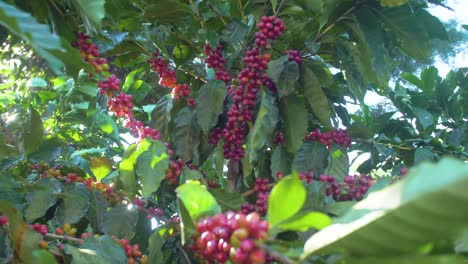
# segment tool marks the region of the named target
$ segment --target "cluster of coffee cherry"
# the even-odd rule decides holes
[[[233,84],[231,87],[232,98],[234,103],[227,112],[228,120],[223,131],[224,143],[224,148],[223,152],[226,159],[240,160],[244,155],[244,151],[242,146],[245,136],[247,128],[246,122],[251,122],[253,119],[253,108],[261,85],[265,85],[264,81],[269,79],[265,72],[267,70],[270,59],[270,54],[262,54],[263,47],[266,47],[269,42],[274,40],[280,36],[285,28],[284,23],[278,18],[274,16],[270,17],[263,17],[258,26],[259,31],[256,33],[255,46],[247,52],[243,59],[244,67],[237,76],[238,85]]]
[[[337,129],[339,130],[334,130],[327,132],[321,132],[320,129],[315,129],[315,130],[309,133],[305,138],[305,140],[311,140],[321,142],[319,143],[326,145],[328,149],[334,143],[335,143],[344,147],[348,148],[351,144],[351,139],[345,130]]]
[[[147,263],[147,259],[146,255],[143,255],[141,251],[139,249],[139,245],[137,244],[131,245],[127,239],[121,239],[119,240],[115,237],[113,238],[117,240],[121,247],[125,248],[124,249],[128,260],[127,261],[128,264],[132,264],[136,263],[145,264]]]
[[[258,32],[255,33],[255,44],[260,47],[265,47],[269,44],[269,42],[274,40],[280,37],[285,29],[286,29],[285,25],[282,20],[274,16],[263,16],[261,20],[258,25]]]
[[[148,59],[147,62],[150,63],[154,71],[158,73],[159,77],[159,84],[166,87],[173,89],[174,98],[177,100],[186,99],[189,106],[195,106],[195,99],[190,97],[191,90],[188,84],[177,84],[176,72],[174,70],[170,69],[168,64],[165,58],[159,57],[159,52],[155,51],[153,54],[153,58]]]
[[[376,181],[369,175],[362,174],[360,175],[352,176],[350,175],[346,176],[343,183],[339,183],[334,176],[330,175],[320,175],[319,180],[327,183],[326,192],[327,195],[331,195],[334,199],[338,201],[361,200],[368,190]]]
[[[224,66],[226,62],[226,60],[223,56],[223,55],[222,51],[223,47],[220,43],[215,50],[208,43],[205,47],[205,55],[207,56],[205,60],[205,61],[210,69],[211,68],[216,71],[215,72],[215,77],[214,79],[223,81],[227,84],[231,81],[231,77],[230,77],[228,72],[226,71]]]
[[[103,58],[99,58],[99,50],[97,45],[93,44],[90,36],[82,32],[77,34],[77,40],[71,43],[73,47],[80,49],[80,54],[83,59],[91,64],[96,72],[97,73],[108,71],[109,67],[107,59]]]
[[[288,60],[290,61],[294,61],[298,64],[300,64],[302,61],[301,56],[301,52],[298,50],[288,50],[284,53],[288,55]]]
[[[155,140],[160,140],[161,138],[161,136],[158,130],[150,127],[148,126],[144,127],[142,127],[139,134],[140,140],[145,139],[143,138],[149,137]]]
[[[132,102],[132,96],[128,94],[124,93],[119,93],[118,95],[112,98],[108,101],[109,111],[113,112],[117,115],[115,116],[121,117],[125,116],[126,117],[133,116],[132,111],[134,106]]]
[[[245,203],[241,205],[241,212],[245,214],[247,214],[253,212],[257,212],[261,215],[265,215],[268,209],[268,199],[272,188],[269,184],[268,179],[260,178],[256,178],[253,190],[256,195],[256,200],[255,204],[253,204]]]
[[[100,94],[105,94],[109,97],[112,97],[114,93],[119,91],[120,83],[120,79],[119,79],[114,75],[113,74],[107,78],[103,81],[98,81],[98,85]]]
[[[164,216],[164,211],[163,209],[158,207],[156,208],[155,208],[152,206],[148,206],[146,202],[143,200],[137,197],[135,197],[132,203],[132,204],[136,206],[141,210],[147,213],[147,219],[151,219],[156,216],[156,217],[160,217]]]
[[[222,138],[223,134],[223,129],[219,127],[215,127],[210,131],[209,138],[209,143],[213,145],[217,145],[218,141]]]
[[[178,185],[179,181],[179,178],[183,170],[184,162],[182,159],[179,159],[175,160],[171,160],[169,166],[169,167],[166,172],[166,179],[172,183],[174,185]]]
[[[197,234],[193,238],[193,243],[190,247],[200,258],[211,262],[226,263],[228,260],[236,264],[244,263],[245,264],[252,264],[265,263],[267,253],[255,244],[256,241],[266,240],[269,227],[267,222],[262,220],[259,214],[254,212],[247,215],[242,213],[227,212],[223,214],[218,214],[213,217],[208,217],[200,220],[197,225]]]

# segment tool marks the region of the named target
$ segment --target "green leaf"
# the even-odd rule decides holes
[[[24,212],[24,216],[27,222],[32,222],[38,218],[44,216],[49,208],[54,205],[57,201],[57,196],[61,191],[62,187],[60,183],[57,179],[53,178],[45,178],[41,179],[34,183],[34,191],[26,193],[25,197],[27,202],[27,206]]]
[[[403,180],[379,191],[372,193],[365,199],[358,203],[342,217],[338,218],[334,224],[326,228],[309,238],[305,245],[303,258],[307,258],[312,254],[318,254],[332,251],[341,248],[353,256],[378,256],[401,255],[412,252],[429,242],[454,237],[460,234],[467,225],[468,215],[465,209],[468,201],[466,190],[468,186],[468,166],[463,162],[449,158],[444,158],[438,164],[424,163],[410,170]]]
[[[35,77],[29,80],[28,81],[27,86],[31,88],[35,87],[39,87],[42,88],[47,87],[47,83],[44,79],[37,77]]]
[[[149,241],[149,247],[148,263],[161,264],[165,263],[164,262],[164,257],[163,253],[162,248],[165,242],[159,233],[160,232],[155,232],[150,236]]]
[[[104,177],[108,175],[111,171],[113,163],[112,162],[108,157],[90,157],[88,160],[90,169],[93,173],[96,178],[96,180],[100,182]]]
[[[97,33],[100,31],[101,27],[102,20],[105,16],[105,0],[74,0],[74,1],[78,8],[83,19],[85,25],[88,31],[93,33]]]
[[[202,180],[202,184],[206,182],[203,175],[200,171],[196,170],[189,169],[188,167],[184,167],[184,168],[181,174],[179,182],[181,183],[185,183],[187,181],[194,180],[199,181],[197,180]]]
[[[291,173],[292,159],[290,155],[288,154],[286,150],[282,145],[277,145],[279,146],[276,146],[273,152],[271,159],[271,165],[270,167],[272,175],[271,176],[275,179],[277,179],[277,175],[278,171],[283,173],[283,175],[287,175]]]
[[[60,38],[56,35],[51,33],[48,25],[38,23],[29,13],[20,10],[2,1],[0,4],[0,25],[2,25],[12,32],[13,34],[18,36],[29,43],[39,54],[41,56],[46,59],[49,65],[55,73],[60,74],[63,63],[60,59],[50,52],[55,51],[62,52],[66,51],[62,47]]]
[[[274,228],[292,217],[297,214],[304,204],[307,195],[306,190],[302,182],[299,178],[298,172],[294,172],[293,174],[284,178],[274,186],[269,196],[268,203],[267,220],[271,227]]]
[[[71,262],[74,264],[87,264],[91,263],[96,264],[112,264],[113,262],[106,260],[103,256],[97,255],[95,250],[91,249],[83,249],[74,247],[69,244],[65,244],[65,253],[72,256],[73,261]]]
[[[223,81],[215,80],[211,80],[202,86],[199,91],[196,101],[197,103],[195,108],[197,120],[197,122],[200,127],[205,135],[209,135],[209,130],[217,123],[219,115],[223,112],[224,99],[226,95],[226,86]]]
[[[28,155],[28,161],[34,163],[38,163],[42,161],[47,162],[51,162],[57,159],[60,155],[62,151],[62,142],[57,138],[48,138],[43,141],[37,150]]]
[[[190,15],[191,11],[188,5],[184,4],[179,1],[175,0],[159,0],[152,4],[146,6],[144,10],[144,15],[147,20],[152,21],[158,21],[159,23],[174,22],[180,21],[186,15]]]
[[[173,102],[172,98],[170,94],[169,94],[160,98],[156,104],[155,108],[151,114],[152,118],[151,126],[159,131],[164,139],[168,139],[168,130],[171,120],[171,111],[173,107]]]
[[[294,154],[298,149],[302,143],[304,137],[307,132],[308,124],[308,113],[305,105],[305,101],[303,97],[289,96],[281,98],[280,111],[283,120],[283,124],[285,135],[285,145],[288,152]]]
[[[254,125],[248,136],[247,154],[250,164],[256,158],[257,152],[271,140],[278,121],[278,109],[274,102],[274,97],[268,93],[262,91],[261,98],[261,102],[259,111],[255,120]]]
[[[70,224],[74,224],[78,222],[85,216],[88,209],[90,205],[90,194],[85,185],[81,183],[78,183],[74,185],[66,185],[63,189],[63,200],[57,209],[55,214],[57,222],[62,226],[66,223]]]
[[[386,7],[395,7],[403,5],[407,3],[409,1],[407,0],[380,0],[380,2],[381,6]]]
[[[225,26],[225,28],[221,31],[221,35],[220,37],[223,42],[227,43],[231,43],[236,45],[241,43],[245,38],[249,30],[248,26],[242,22],[236,19],[233,19],[230,23]]]
[[[213,188],[208,191],[213,195],[217,202],[221,207],[222,211],[236,211],[240,210],[242,204],[246,202],[245,200],[240,193],[234,192],[229,192],[225,190],[221,189],[213,189]]]
[[[185,207],[191,218],[196,221],[202,217],[214,215],[221,212],[221,207],[217,203],[215,198],[208,191],[205,186],[203,186],[198,182],[189,182],[179,186],[176,190],[178,197]]]
[[[117,240],[110,236],[104,235],[97,238],[91,236],[85,239],[81,247],[83,249],[89,249],[95,251],[95,254],[102,257],[110,263],[123,264],[127,264],[127,257],[124,248],[119,244]]]
[[[424,128],[422,129],[426,129],[429,127],[433,125],[433,117],[431,113],[424,109],[419,107],[412,107],[413,113],[416,115],[418,123]]]
[[[134,165],[138,156],[137,148],[137,144],[131,144],[126,150],[123,155],[122,160],[119,166],[119,178],[123,186],[123,190],[132,194],[136,193],[136,175]]]
[[[413,14],[410,5],[405,5],[400,7],[383,9],[382,11],[374,10],[377,16],[381,18],[383,22],[390,30],[400,42],[401,47],[403,52],[419,60],[426,59],[431,55],[430,43],[428,35],[421,22],[419,22],[417,17]]]
[[[298,67],[297,63],[292,61],[288,61],[288,56],[282,56],[281,58],[271,61],[269,64],[267,72],[268,75],[276,85],[278,89],[278,91],[280,98],[284,96],[290,95],[294,90],[295,84],[299,78],[299,74]]]
[[[306,67],[301,67],[302,92],[308,101],[313,113],[321,124],[327,128],[331,127],[330,119],[331,113],[327,97],[321,88],[319,80],[315,74],[312,70]]]
[[[328,164],[327,159],[329,154],[325,146],[315,141],[305,141],[297,152],[293,162],[293,169],[299,172],[307,172],[314,171],[315,175],[319,175],[323,173]]]
[[[41,263],[56,264],[58,263],[53,253],[47,250],[41,249],[39,250],[35,249],[37,250],[33,250],[32,254],[36,260],[37,262],[35,263]]]
[[[332,144],[332,145],[329,152],[328,161],[328,165],[325,171],[325,174],[329,175],[333,175],[339,181],[343,181],[344,177],[348,175],[349,167],[349,161],[347,153],[346,148],[340,146],[336,144]]]
[[[424,94],[430,96],[433,94],[436,88],[436,84],[439,77],[437,68],[433,66],[431,66],[421,71],[421,76],[422,86],[418,88],[422,88]]]
[[[440,40],[444,40],[446,41],[448,40],[448,36],[446,28],[444,24],[436,17],[430,14],[429,12],[424,9],[419,9],[416,13],[417,18],[420,22],[425,28],[429,35],[429,37],[433,39],[436,38]]]
[[[370,131],[369,130],[369,129],[363,122],[357,121],[348,126],[346,131],[351,138],[368,139],[372,136]]]
[[[95,116],[97,125],[98,125],[102,132],[103,132],[112,138],[115,142],[119,142],[120,144],[120,139],[119,130],[113,118],[107,114],[101,111],[97,111]]]
[[[129,208],[127,205],[121,205],[123,206],[114,207],[109,210],[104,216],[101,224],[101,228],[102,232],[109,236],[113,235],[120,238],[124,238],[130,240],[134,237],[135,233],[135,229],[138,219],[138,209],[134,207]]]
[[[90,223],[95,233],[96,232],[100,232],[100,224],[102,221],[107,210],[110,205],[108,201],[101,191],[99,190],[93,189],[91,190],[90,191],[90,205],[88,210],[86,214],[86,217]]]
[[[193,160],[198,154],[197,151],[199,143],[200,133],[201,132],[196,122],[196,118],[195,111],[188,107],[185,107],[178,112],[175,118],[174,123],[173,135],[174,141],[174,149],[177,154],[183,159],[187,161]]]
[[[434,153],[428,148],[419,148],[415,150],[414,155],[414,164],[418,164],[423,161],[433,161],[435,160]]]
[[[320,230],[324,228],[332,223],[331,218],[325,214],[320,212],[308,212],[302,213],[297,215],[286,221],[285,221],[279,225],[279,228],[284,231],[295,231],[304,232],[312,228]]]
[[[39,113],[31,105],[30,109],[30,113],[29,118],[27,122],[24,127],[23,137],[24,141],[24,148],[27,155],[38,149],[42,140],[44,130],[43,129],[43,124]]]
[[[169,166],[169,156],[166,152],[166,148],[164,144],[160,141],[153,141],[146,151],[139,155],[136,161],[136,173],[138,176],[141,183],[142,188],[141,190],[143,197],[148,197],[159,188],[161,182],[166,176],[166,171]]]

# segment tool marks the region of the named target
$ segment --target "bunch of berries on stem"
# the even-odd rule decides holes
[[[346,176],[343,183],[339,183],[334,176],[330,175],[320,175],[319,180],[327,183],[326,192],[327,195],[330,195],[337,201],[361,200],[366,193],[369,189],[376,181],[369,175],[362,174],[360,175],[352,176],[350,175]]]
[[[221,44],[218,45],[216,49],[213,49],[208,43],[205,47],[205,55],[207,56],[205,60],[205,61],[210,69],[211,68],[215,71],[215,75],[214,79],[224,81],[227,85],[231,80],[231,78],[228,73],[225,69],[224,66],[226,62],[226,60],[223,56],[222,50],[223,48]]]
[[[249,264],[254,264],[265,263],[267,253],[255,243],[266,239],[269,227],[266,221],[261,220],[260,215],[255,212],[247,215],[242,213],[227,212],[223,214],[218,214],[213,217],[208,217],[200,220],[197,225],[197,234],[193,238],[193,243],[189,248],[195,251],[200,258],[211,262],[225,263],[229,260],[233,263],[238,264],[242,263]]]
[[[257,212],[261,215],[265,215],[267,211],[268,207],[268,199],[272,188],[269,184],[268,179],[260,178],[256,178],[253,190],[256,195],[256,200],[255,204],[253,204],[245,203],[241,205],[241,212],[247,214],[253,212]]]
[[[322,144],[326,145],[328,149],[329,149],[332,144],[335,143],[341,146],[348,148],[351,144],[351,139],[345,130],[337,129],[339,130],[334,130],[327,132],[321,132],[320,129],[315,129],[315,130],[309,133],[305,138],[305,140],[311,140],[320,142]]]

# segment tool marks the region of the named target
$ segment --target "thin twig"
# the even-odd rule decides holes
[[[274,15],[277,16],[278,16],[279,13],[281,9],[285,2],[285,0],[282,0],[278,6],[277,10],[276,10]]]
[[[187,262],[188,263],[190,264],[191,262],[187,254],[183,248],[182,247],[180,243],[177,243],[177,248],[181,251],[182,251],[184,257]]]
[[[260,247],[266,251],[268,255],[269,255],[275,259],[275,261],[285,264],[294,264],[294,262],[287,257],[274,250],[267,246],[263,244],[259,244]]]
[[[217,14],[225,26],[227,23],[224,19],[222,15],[212,4],[208,2],[207,4],[209,8]]]
[[[192,7],[194,10],[201,27],[203,29],[205,28],[203,19],[202,18],[198,9],[193,1],[194,0],[189,0],[189,1],[192,6]]]
[[[77,243],[82,244],[84,240],[82,239],[77,238],[69,236],[63,235],[58,235],[51,233],[47,233],[46,232],[45,237],[55,239],[59,239],[73,242]]]

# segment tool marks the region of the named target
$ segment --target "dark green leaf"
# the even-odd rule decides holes
[[[349,161],[347,153],[346,148],[340,146],[336,144],[332,144],[332,145],[329,152],[328,161],[328,165],[325,171],[325,174],[329,175],[333,175],[339,182],[343,181],[344,177],[348,175],[349,167]]]
[[[249,30],[248,26],[242,22],[236,19],[233,19],[229,24],[225,26],[221,33],[221,40],[224,42],[234,44],[240,44],[240,42],[244,40],[245,37]]]
[[[79,222],[85,215],[90,205],[90,194],[85,185],[81,183],[78,183],[74,185],[66,185],[63,190],[63,200],[59,207],[57,208],[56,213],[56,220],[62,227],[65,223],[72,224]]]
[[[435,160],[434,153],[428,148],[419,148],[415,150],[414,157],[414,164],[417,164],[423,161],[433,161]]]
[[[241,206],[245,201],[241,194],[236,192],[229,192],[225,190],[221,189],[210,189],[209,192],[213,195],[217,202],[221,207],[222,211],[236,211],[240,210]]]
[[[303,89],[303,93],[308,101],[312,111],[322,125],[323,125],[327,128],[331,127],[330,117],[331,115],[331,111],[329,106],[328,99],[321,87],[319,80],[315,74],[311,69],[305,67],[301,67],[301,77]]]
[[[367,139],[371,138],[371,132],[370,132],[368,127],[362,122],[358,121],[353,123],[349,126],[347,127],[347,131],[348,135],[352,138]]]
[[[103,220],[101,224],[101,230],[107,235],[111,236],[113,235],[120,238],[124,238],[128,240],[132,239],[135,234],[135,229],[138,219],[138,209],[133,207],[131,208],[125,205],[112,208],[104,215]]]
[[[155,107],[155,108],[152,113],[152,126],[160,132],[163,138],[167,139],[168,137],[168,131],[169,125],[171,121],[171,111],[173,107],[173,102],[171,97],[169,94],[160,98]]]
[[[104,235],[97,238],[91,236],[85,239],[81,247],[83,249],[88,249],[94,251],[96,255],[100,256],[110,263],[123,264],[127,264],[127,257],[124,248],[119,244],[117,240],[110,236]]]
[[[271,159],[271,171],[272,175],[271,176],[275,179],[277,179],[277,173],[282,171],[283,175],[287,175],[291,173],[292,158],[291,157],[287,152],[285,148],[281,145],[277,145],[279,146],[276,146],[273,152]]]
[[[416,115],[418,123],[424,128],[422,129],[426,129],[432,125],[433,125],[433,117],[431,113],[424,109],[419,107],[413,107],[412,109],[414,114]]]
[[[206,136],[210,130],[217,123],[218,117],[223,111],[223,107],[224,99],[226,95],[226,85],[222,81],[216,80],[212,80],[205,84],[201,87],[196,100],[197,103],[195,108],[197,120],[198,124]]]
[[[95,251],[94,250],[84,249],[77,248],[69,244],[65,244],[65,253],[72,256],[73,261],[71,262],[74,264],[91,264],[89,263],[98,264],[112,264],[113,262],[106,260],[103,256],[97,255]]]
[[[305,101],[303,97],[289,96],[281,98],[280,112],[283,120],[283,126],[285,134],[285,144],[286,148],[290,153],[295,154],[298,149],[302,143],[304,137],[307,132],[308,124],[308,113],[305,105]]]
[[[150,236],[149,241],[149,247],[148,263],[160,264],[164,264],[164,257],[163,253],[162,248],[164,244],[164,241],[159,232],[155,232]]]
[[[62,151],[62,142],[57,138],[49,138],[45,140],[44,140],[36,151],[32,152],[28,157],[28,161],[32,162],[33,163],[38,163],[42,161],[45,162],[51,162],[57,159],[60,155]]]
[[[184,4],[179,1],[175,0],[158,0],[158,1],[145,7],[144,12],[144,17],[150,21],[157,21],[161,23],[170,22],[176,22],[183,18],[184,15],[189,15],[191,11],[188,5]]]
[[[327,159],[329,154],[325,146],[315,141],[305,141],[297,152],[293,162],[293,169],[294,169],[300,172],[307,172],[314,171],[315,175],[319,175],[323,173],[328,164]]]
[[[298,67],[297,63],[292,61],[288,61],[288,56],[284,56],[280,58],[272,61],[271,61],[268,68],[267,73],[268,75],[276,85],[278,89],[279,95],[280,97],[290,95],[294,90],[295,84],[299,78],[299,74]]]
[[[173,138],[178,139],[173,142],[175,152],[183,159],[187,161],[193,160],[198,154],[197,151],[199,143],[200,133],[201,132],[196,122],[196,118],[195,111],[188,107],[185,107],[177,113],[174,121]]]
[[[90,205],[88,210],[86,214],[86,217],[90,223],[90,224],[95,232],[101,231],[100,230],[100,224],[102,221],[107,210],[110,205],[108,201],[101,191],[99,190],[94,189],[90,190]]]
[[[62,187],[60,183],[57,179],[53,178],[45,178],[37,181],[34,185],[34,191],[28,192],[25,197],[27,202],[27,206],[24,212],[24,216],[27,222],[32,222],[38,218],[44,216],[49,208],[54,205],[57,201],[57,195],[60,194]]]
[[[247,149],[246,154],[248,158],[250,163],[256,158],[257,152],[271,140],[278,121],[278,109],[274,102],[274,97],[266,92],[262,92],[261,97],[261,103],[260,108],[252,129],[249,133],[248,138]]]
[[[101,28],[101,22],[105,15],[105,0],[75,0],[75,4],[79,7],[80,13],[87,28],[88,32],[98,33]]]
[[[267,220],[271,227],[274,228],[292,217],[297,214],[302,207],[306,199],[306,190],[302,182],[299,178],[299,176],[295,171],[293,174],[284,178],[274,186],[269,196],[268,203]]]

